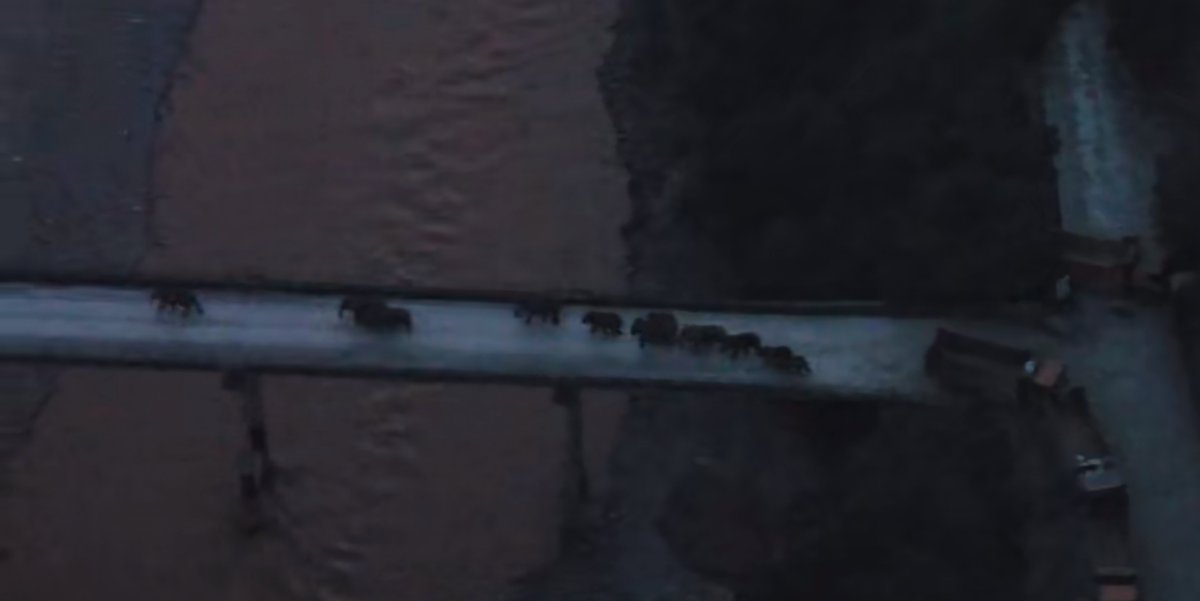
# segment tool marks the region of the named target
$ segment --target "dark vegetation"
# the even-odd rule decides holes
[[[1042,123],[1040,60],[1067,2],[1063,0],[821,0],[624,0],[612,47],[599,74],[629,180],[634,213],[625,231],[635,288],[689,269],[698,273],[687,285],[718,289],[722,297],[793,299],[961,300],[1026,295],[1051,277],[1058,220],[1054,132]],[[643,547],[649,522],[678,563],[736,592],[739,600],[813,599],[1072,599],[1089,578],[1071,486],[1049,435],[1036,419],[1007,410],[919,408],[901,403],[694,397],[632,403],[612,469],[621,517],[590,564],[614,589],[637,590],[641,572],[619,569],[621,555]],[[682,253],[662,240],[690,243]]]
[[[1052,230],[1057,224],[1057,197],[1051,156],[1057,146],[1052,130],[1042,124],[1036,65],[1066,1],[1060,0],[980,1],[906,0],[836,2],[779,0],[630,0],[617,30],[618,44],[602,71],[635,202],[667,195],[679,223],[718,248],[741,279],[733,285],[746,298],[883,298],[887,299],[1007,297],[1027,292],[1044,281],[1052,264]],[[635,235],[648,216],[636,210],[626,234]]]
[[[1157,223],[1162,242],[1183,270],[1200,268],[1200,107],[1200,3],[1188,0],[1109,0],[1110,43],[1127,64],[1148,108],[1166,124],[1171,144],[1157,160]],[[1200,287],[1193,281],[1173,297],[1176,332],[1194,391],[1200,391]],[[1200,405],[1200,398],[1194,392],[1192,400]]]
[[[1072,512],[1070,479],[1055,472],[1052,461],[1033,466],[1018,457],[1040,446],[1033,425],[1001,412],[936,410],[864,405],[758,407],[764,418],[780,424],[763,429],[764,441],[740,453],[691,465],[676,481],[666,499],[659,528],[673,550],[690,567],[738,591],[746,601],[797,599],[884,600],[888,599],[959,600],[1072,598],[1047,591],[1026,592],[1029,561],[1046,561],[1028,548],[1036,524],[1067,519]],[[1059,558],[1055,563],[1062,571],[1069,571]]]
[[[1127,62],[1150,107],[1170,127],[1171,147],[1158,161],[1158,179],[1157,188],[1160,234],[1166,247],[1194,266],[1200,259],[1200,204],[1197,200],[1200,188],[1200,108],[1200,36],[1200,4],[1189,0],[1109,0],[1110,26],[1110,43]]]
[[[1110,40],[1112,47],[1119,51],[1133,71],[1138,82],[1151,92],[1170,91],[1178,93],[1195,90],[1196,81],[1193,72],[1200,50],[1200,43],[1196,38],[1196,28],[1200,23],[1200,5],[1188,0],[1108,0],[1108,12],[1110,19]]]

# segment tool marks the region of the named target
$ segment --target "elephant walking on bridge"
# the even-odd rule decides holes
[[[722,351],[729,353],[732,359],[736,359],[743,355],[758,351],[761,347],[761,341],[758,335],[751,332],[747,332],[729,336],[724,339],[721,344]]]
[[[673,314],[665,312],[652,312],[643,317],[636,319],[631,326],[630,334],[638,337],[639,346],[643,347],[648,344],[666,346],[674,344],[679,328],[678,323]]]
[[[193,313],[203,316],[204,310],[195,293],[187,289],[175,287],[163,287],[154,290],[151,294],[151,299],[159,311],[177,311],[184,317],[188,317]]]
[[[599,333],[609,336],[621,336],[623,321],[619,314],[611,312],[594,311],[590,311],[581,319],[582,323],[589,325],[591,334]]]
[[[399,330],[407,333],[412,331],[413,325],[411,314],[406,308],[391,307],[382,299],[370,297],[347,297],[340,303],[338,315],[341,319],[347,311],[351,313],[355,324],[364,328],[377,331],[390,331]]]

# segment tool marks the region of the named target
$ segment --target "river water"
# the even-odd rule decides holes
[[[594,77],[616,9],[614,2],[585,3],[556,0],[462,0],[434,3],[209,0],[203,3],[187,59],[178,66],[169,115],[159,128],[153,157],[150,244],[140,271],[181,276],[326,280],[539,290],[573,288],[620,292],[625,284],[624,253],[618,231],[629,209],[615,144]],[[271,533],[249,542],[235,534],[237,411],[213,375],[75,369],[65,372],[32,440],[12,464],[11,490],[0,502],[6,560],[0,562],[0,597],[7,599],[487,599],[504,594],[510,581],[553,560],[557,552],[565,465],[565,420],[547,390],[494,386],[381,384],[277,377],[264,382],[272,444],[285,469]],[[587,393],[587,443],[591,473],[601,474],[624,401],[616,394]]]
[[[620,232],[629,205],[594,73],[616,14],[616,1],[468,0],[422,3],[297,0],[205,0],[170,96],[172,111],[156,131],[152,125],[158,73],[192,7],[187,0],[122,0],[106,11],[82,1],[16,0],[0,38],[6,48],[43,44],[46,64],[69,66],[72,73],[37,89],[38,77],[9,77],[14,53],[1,53],[0,128],[7,134],[24,110],[36,113],[44,148],[0,135],[2,166],[36,162],[64,175],[0,180],[5,197],[0,252],[6,263],[119,268],[136,262],[143,273],[206,277],[304,279],[528,289],[588,288],[619,292],[626,283]],[[17,453],[0,506],[0,599],[261,599],[265,600],[482,599],[502,597],[512,580],[547,564],[557,555],[566,454],[565,420],[545,390],[489,386],[392,384],[272,377],[264,383],[273,446],[285,469],[269,534],[247,542],[236,533],[235,451],[239,433],[236,408],[211,375],[74,369],[63,374],[31,440]],[[1149,212],[1127,200],[1149,190],[1151,142],[1123,124],[1122,96],[1107,93],[1121,78],[1105,66],[1097,4],[1085,2],[1070,19],[1050,69],[1047,110],[1071,151],[1058,158],[1066,224],[1103,236],[1149,231]],[[1173,479],[1165,468],[1134,478],[1134,521],[1146,574],[1164,598],[1188,598],[1195,580],[1177,558],[1194,552],[1188,509],[1195,478]],[[1177,416],[1100,398],[1099,416],[1110,425],[1137,422],[1139,430],[1110,427],[1126,459],[1163,459],[1181,447],[1162,435]],[[588,467],[601,481],[624,400],[615,394],[586,393]],[[46,373],[5,376],[2,395],[36,399]],[[657,569],[644,554],[623,561],[627,573]],[[153,135],[151,161],[128,148]]]

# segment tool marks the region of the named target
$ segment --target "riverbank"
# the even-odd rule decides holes
[[[178,62],[186,51],[184,42],[194,25],[199,4],[192,0],[126,0],[101,6],[84,0],[53,4],[39,0],[16,0],[7,5],[0,32],[0,190],[0,269],[36,272],[126,274],[134,270],[153,241],[149,231],[155,196],[151,191],[155,139]],[[9,366],[0,371],[0,489],[13,486],[7,475],[9,462],[26,447],[55,389],[60,370],[52,367],[33,368]]]

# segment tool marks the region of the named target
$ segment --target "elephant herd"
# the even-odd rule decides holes
[[[756,355],[772,368],[791,373],[807,374],[812,371],[807,360],[786,346],[764,346],[758,334],[751,332],[731,334],[724,327],[717,325],[681,325],[673,314],[666,312],[651,312],[634,320],[630,326],[629,333],[638,339],[639,346],[680,347],[696,352],[718,349],[735,359],[748,355]],[[538,301],[518,304],[513,314],[527,323],[537,320],[558,325],[561,320],[561,306],[551,301]],[[592,310],[586,313],[581,320],[583,324],[588,325],[593,335],[616,337],[623,335],[623,318],[614,312]]]
[[[808,374],[812,371],[807,360],[786,346],[764,346],[758,334],[752,332],[730,333],[720,325],[686,324],[681,326],[675,316],[668,312],[651,312],[634,320],[629,329],[630,335],[637,338],[639,346],[678,347],[694,352],[718,350],[735,359],[754,354],[771,368],[788,373]],[[349,313],[356,326],[376,332],[411,332],[413,328],[412,314],[405,308],[389,306],[383,298],[366,296],[349,296],[342,300],[338,309],[339,320]],[[194,292],[183,288],[165,287],[152,292],[151,299],[160,311],[176,312],[186,318],[194,314],[203,316],[203,308]],[[528,324],[536,321],[557,325],[561,324],[562,304],[552,300],[534,300],[516,304],[513,315]],[[586,313],[580,322],[589,327],[591,334],[615,338],[623,335],[623,320],[619,313],[593,310]]]
[[[351,296],[343,299],[339,305],[338,314],[339,320],[349,313],[355,325],[374,331],[394,331],[411,332],[413,325],[411,313],[407,309],[389,306],[383,298],[364,296]],[[154,290],[150,296],[158,311],[174,313],[186,318],[194,315],[204,315],[204,310],[196,294],[188,289],[176,287],[163,287]]]

